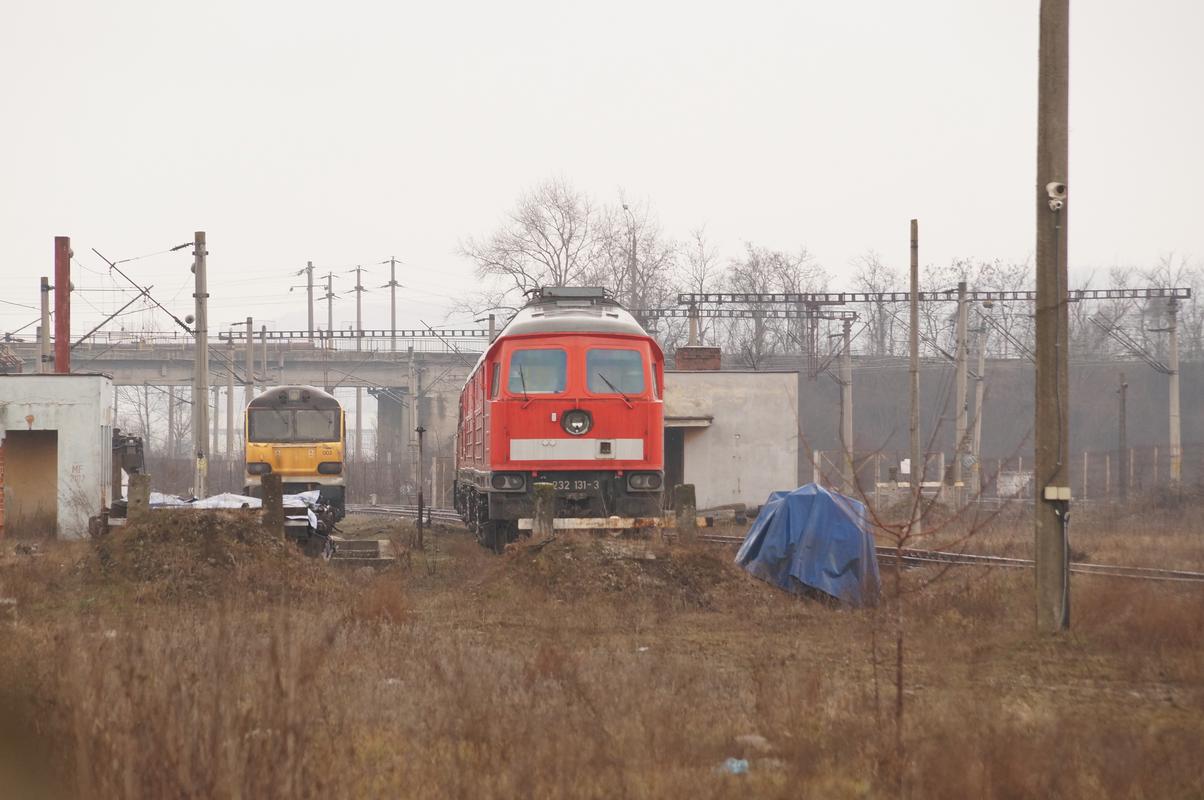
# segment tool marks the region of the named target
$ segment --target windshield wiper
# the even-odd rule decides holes
[[[626,394],[625,394],[620,390],[600,371],[598,375],[615,393],[619,394],[629,408],[634,408],[633,404]]]
[[[525,373],[520,363],[519,368],[520,379],[524,398],[524,408],[531,402],[527,389],[525,378]]]

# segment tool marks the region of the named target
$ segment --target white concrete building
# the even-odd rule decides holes
[[[88,521],[110,503],[112,475],[112,429],[114,410],[114,385],[108,376],[95,374],[0,375],[0,534],[57,536],[68,540],[88,536]]]
[[[798,376],[797,372],[701,371],[668,371],[665,380],[665,484],[669,493],[676,483],[694,483],[698,508],[707,508],[734,503],[761,505],[772,491],[793,489],[798,486],[800,428],[798,405]]]

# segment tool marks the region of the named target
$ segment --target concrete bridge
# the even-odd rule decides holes
[[[449,449],[457,420],[459,390],[489,340],[489,331],[478,330],[363,331],[361,335],[338,330],[333,337],[319,336],[310,341],[307,332],[260,330],[248,345],[244,331],[220,334],[209,342],[214,453],[242,454],[233,434],[240,430],[244,399],[272,385],[309,384],[344,394],[355,393],[347,444],[358,460],[371,458],[361,447],[364,425],[363,403],[365,391],[376,400],[376,462],[399,464],[403,480],[412,472],[416,456],[413,429],[420,423],[429,431],[427,445],[432,456]],[[179,388],[193,386],[195,344],[189,335],[102,332],[87,339],[72,350],[72,371],[110,374],[118,387],[152,387],[165,390],[171,419],[175,417],[177,404],[190,402]],[[39,371],[40,351],[37,341],[7,342],[9,350],[22,361],[24,373]],[[218,431],[225,432],[224,447]]]

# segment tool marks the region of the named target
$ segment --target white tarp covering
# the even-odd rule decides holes
[[[237,509],[241,508],[258,509],[262,507],[262,499],[231,493],[225,493],[193,501],[187,501],[175,496],[152,492],[150,496],[150,506],[163,508],[182,507],[198,509]],[[319,492],[314,490],[302,493],[283,495],[283,505],[284,509],[307,509],[318,501]]]

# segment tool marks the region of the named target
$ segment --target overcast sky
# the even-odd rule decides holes
[[[52,273],[52,236],[70,234],[78,259],[77,288],[114,287],[92,247],[114,259],[156,252],[208,231],[213,328],[253,315],[276,327],[305,327],[304,292],[287,292],[307,260],[337,274],[336,291],[351,288],[355,264],[373,265],[365,286],[387,281],[387,257],[399,257],[403,323],[443,322],[451,300],[475,286],[470,265],[455,253],[461,238],[491,231],[524,188],[556,175],[605,202],[626,194],[650,205],[673,237],[703,224],[724,257],[737,256],[745,240],[780,249],[807,247],[833,276],[832,289],[851,287],[851,260],[871,248],[899,267],[906,263],[909,218],[921,219],[921,260],[937,264],[958,257],[1027,260],[1033,250],[1037,0],[683,3],[629,2],[338,2],[5,0],[0,28],[0,279],[0,331],[31,321],[38,301],[37,276]],[[1080,272],[1151,263],[1168,251],[1204,258],[1204,4],[1197,0],[1096,1],[1072,3],[1070,265]],[[181,315],[190,309],[189,250],[124,265]],[[73,311],[77,329],[125,301],[111,291],[80,291]],[[365,295],[366,327],[387,325],[387,294]],[[336,325],[354,320],[354,300],[336,301]],[[131,327],[164,317],[138,314],[124,320]]]

